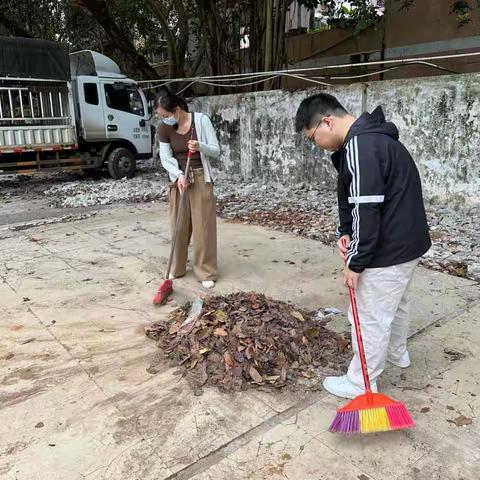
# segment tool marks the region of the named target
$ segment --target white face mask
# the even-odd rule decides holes
[[[177,121],[174,116],[170,116],[170,117],[163,118],[162,121],[165,124],[169,126],[173,126],[177,124]]]

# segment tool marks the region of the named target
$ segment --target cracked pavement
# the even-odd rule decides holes
[[[0,229],[0,455],[1,480],[153,480],[170,479],[221,480],[225,479],[354,480],[476,480],[480,478],[479,423],[480,286],[476,282],[420,268],[414,280],[410,351],[413,365],[405,371],[388,366],[379,385],[386,394],[405,402],[418,424],[414,430],[345,438],[329,434],[327,428],[341,402],[321,391],[298,395],[293,392],[251,390],[228,396],[210,388],[196,398],[184,380],[165,364],[155,376],[146,372],[157,347],[143,335],[143,325],[165,318],[174,305],[190,300],[201,290],[191,273],[175,283],[174,303],[155,309],[150,300],[162,277],[169,246],[168,217],[165,204],[114,205],[85,218],[17,229],[8,224]],[[333,250],[317,241],[259,227],[219,221],[219,236],[221,276],[215,291],[224,294],[237,290],[253,290],[310,308],[335,307],[345,311],[348,298],[340,283],[341,264]],[[343,332],[348,326],[344,315],[337,315],[329,326]],[[458,427],[454,422],[461,414],[471,419],[470,425]]]

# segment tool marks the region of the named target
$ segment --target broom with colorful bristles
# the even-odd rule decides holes
[[[353,316],[359,355],[365,387],[365,393],[352,400],[346,405],[338,409],[335,418],[330,426],[329,431],[343,434],[370,433],[411,428],[416,425],[404,404],[396,401],[382,394],[372,392],[368,373],[355,293],[354,289],[349,288],[350,302]],[[344,239],[344,247],[346,247],[346,239]]]

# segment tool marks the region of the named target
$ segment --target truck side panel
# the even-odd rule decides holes
[[[77,143],[71,88],[69,82],[49,81],[40,81],[2,78],[0,82],[0,154],[4,153],[59,150],[76,148]]]

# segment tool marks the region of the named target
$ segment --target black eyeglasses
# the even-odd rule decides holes
[[[310,141],[314,142],[314,138],[317,130],[323,121],[324,119],[323,117],[318,123],[312,134],[309,136],[308,137]]]

